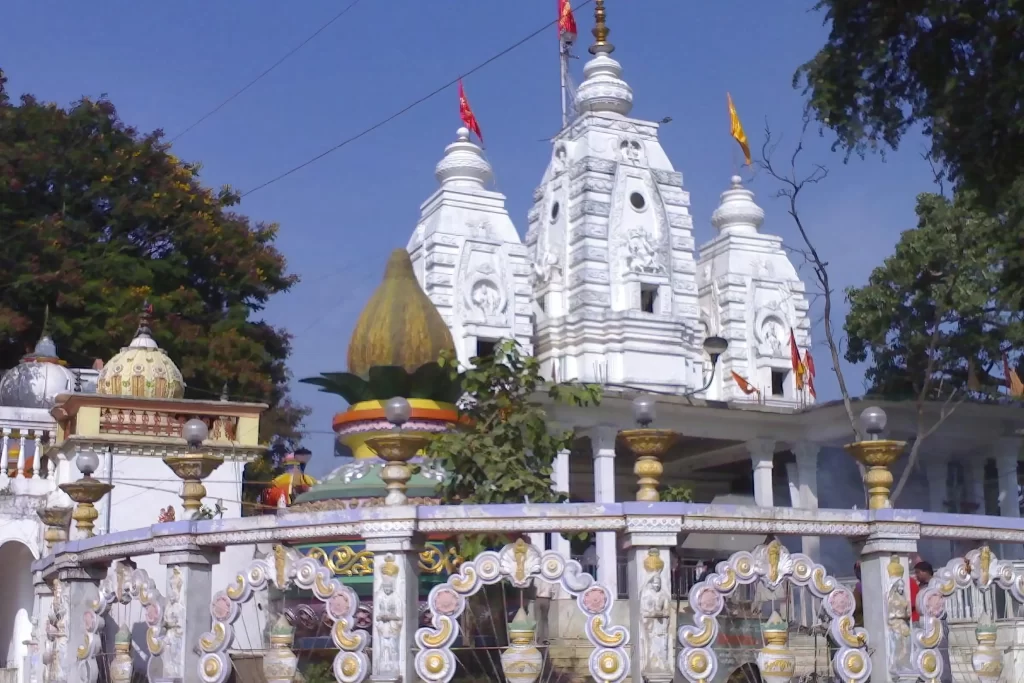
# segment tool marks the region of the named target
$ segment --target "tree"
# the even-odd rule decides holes
[[[963,400],[991,398],[1003,384],[1002,360],[1024,345],[1024,323],[1019,308],[1007,307],[1002,288],[1002,272],[992,246],[992,234],[1003,229],[1002,223],[977,208],[977,198],[964,190],[950,199],[938,194],[920,194],[917,201],[918,226],[903,233],[892,256],[875,268],[865,286],[846,290],[850,308],[844,327],[849,338],[845,357],[851,362],[872,362],[865,375],[870,385],[869,392],[891,400],[908,399],[916,401],[918,426],[907,464],[890,497],[897,499],[925,441]],[[940,400],[943,405],[938,417],[926,424],[925,403]]]
[[[431,442],[427,454],[449,473],[440,490],[443,499],[450,503],[490,504],[507,503],[551,503],[565,501],[569,492],[553,491],[551,478],[556,454],[571,447],[574,436],[572,430],[554,430],[542,405],[537,402],[538,393],[545,392],[552,400],[583,406],[600,403],[601,386],[574,382],[546,383],[540,375],[540,362],[534,357],[524,355],[519,344],[511,339],[496,344],[494,354],[472,359],[472,367],[460,370],[455,359],[446,355],[441,362],[454,380],[457,376],[465,396],[460,403],[460,416],[463,427],[443,434]],[[459,541],[464,556],[475,554],[473,549],[492,544],[493,539],[473,538]]]
[[[1024,5],[1012,0],[821,0],[814,7],[826,12],[825,22],[831,24],[829,37],[824,47],[795,73],[794,84],[803,84],[809,97],[809,107],[820,123],[836,133],[836,145],[854,154],[897,147],[907,131],[917,124],[931,140],[930,156],[957,185],[978,192],[977,199],[988,209],[997,208],[1024,174],[1024,129],[1019,108],[1024,91],[1024,62],[1020,58],[1020,42],[1024,33]]]
[[[273,409],[264,417],[262,438],[299,439],[298,427],[307,410],[288,399],[289,334],[255,317],[273,294],[287,291],[297,280],[274,245],[278,225],[254,222],[232,210],[240,196],[228,186],[215,191],[200,185],[198,165],[176,159],[159,131],[143,135],[120,120],[111,101],[83,99],[66,108],[44,103],[27,94],[16,104],[8,98],[0,70],[0,221],[4,238],[0,258],[0,367],[11,367],[40,336],[44,310],[49,306],[51,330],[63,358],[73,365],[90,367],[96,358],[107,359],[132,338],[144,300],[154,307],[154,336],[183,372],[189,398],[217,399],[225,385],[232,399],[269,402]]]

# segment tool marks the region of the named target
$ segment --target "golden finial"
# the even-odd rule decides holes
[[[388,577],[397,577],[399,573],[399,568],[395,562],[395,557],[390,554],[385,557],[385,560],[381,570],[382,575]]]
[[[904,569],[899,557],[895,555],[892,555],[887,568],[887,575],[892,579],[902,578],[904,574]]]
[[[277,587],[284,590],[287,580],[287,551],[283,545],[278,544],[273,547],[274,561]]]
[[[646,571],[651,574],[660,574],[664,568],[665,564],[660,555],[660,550],[651,547],[648,551],[647,557],[644,559],[643,566]]]
[[[595,0],[595,25],[592,31],[595,41],[589,48],[590,53],[596,55],[599,53],[611,54],[614,50],[614,45],[607,41],[609,30],[606,24],[606,14],[604,4],[604,0]]]
[[[779,566],[781,557],[782,545],[778,540],[772,540],[768,546],[767,551],[769,566],[768,579],[770,583],[775,584],[779,579]]]

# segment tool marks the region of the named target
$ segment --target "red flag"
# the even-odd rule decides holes
[[[744,394],[760,393],[758,389],[750,384],[746,379],[734,371],[730,372],[734,380]]]
[[[483,143],[482,133],[478,122],[467,99],[461,79],[458,80],[458,88],[460,115],[461,119],[466,127],[472,132],[476,134],[479,139]]]
[[[800,357],[799,349],[796,342],[794,330],[791,327],[791,336],[790,340],[791,350],[791,362],[796,381],[796,389],[801,391],[804,387],[804,381],[805,367]]]
[[[560,39],[567,43],[573,43],[577,34],[577,27],[574,15],[569,0],[559,0],[558,34]]]
[[[816,399],[816,391],[814,385],[814,380],[816,373],[813,357],[808,349],[804,355],[804,365],[807,375],[806,383],[808,391],[812,397]]]

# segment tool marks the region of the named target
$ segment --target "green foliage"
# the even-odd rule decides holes
[[[976,198],[969,193],[958,193],[952,201],[935,194],[920,194],[917,204],[918,226],[903,233],[892,255],[873,271],[866,286],[846,290],[850,308],[845,325],[848,341],[845,357],[851,362],[872,361],[866,375],[872,393],[889,398],[940,398],[955,390],[968,390],[969,363],[980,381],[973,394],[978,399],[1002,383],[1001,352],[1024,347],[1024,332],[1019,307],[1007,300],[998,250],[992,246],[998,233],[1004,229],[1001,222],[974,208]]]
[[[225,384],[234,400],[265,401],[272,407],[261,423],[261,439],[298,441],[300,423],[308,410],[289,401],[287,361],[291,337],[257,317],[271,296],[289,290],[297,280],[274,245],[278,225],[253,222],[233,210],[240,198],[229,186],[214,191],[199,183],[199,165],[176,159],[159,131],[144,135],[120,120],[111,101],[83,99],[65,108],[26,95],[14,104],[3,90],[3,75],[0,71],[0,220],[4,243],[0,255],[0,367],[11,367],[39,339],[45,307],[50,307],[50,326],[62,357],[73,366],[90,367],[96,359],[107,360],[132,338],[144,300],[154,307],[154,336],[182,371],[187,385],[186,398],[216,400]]]
[[[573,431],[552,431],[545,410],[536,398],[542,391],[555,401],[582,406],[597,405],[601,398],[601,386],[574,382],[546,383],[541,376],[539,361],[534,357],[524,355],[517,341],[505,340],[496,345],[494,355],[472,359],[473,367],[460,370],[451,355],[442,356],[441,363],[454,381],[457,374],[467,396],[459,403],[463,428],[445,433],[431,443],[427,453],[450,474],[441,485],[441,496],[448,503],[494,504],[507,503],[549,503],[566,501],[568,492],[554,492],[551,487],[553,464],[559,451],[571,448]],[[460,540],[462,556],[471,556],[480,549],[499,543],[504,539],[476,538]]]
[[[838,146],[855,153],[896,147],[909,129],[918,124],[931,139],[931,155],[958,185],[977,191],[984,206],[994,208],[1024,173],[1024,124],[1019,106],[1024,92],[1024,61],[1020,57],[1020,43],[1024,30],[1024,4],[1014,0],[821,0],[814,7],[825,12],[831,31],[824,47],[796,72],[794,83],[805,83],[810,109],[820,123],[836,132]]]
[[[320,377],[304,378],[301,382],[320,387],[321,392],[339,395],[350,404],[374,400],[386,400],[396,396],[425,399],[454,404],[462,394],[458,375],[451,374],[438,363],[426,363],[410,373],[400,366],[381,366],[369,368],[367,381],[352,373],[322,373]]]
[[[692,490],[689,486],[683,485],[677,485],[668,487],[661,488],[659,492],[660,500],[664,502],[693,502]]]

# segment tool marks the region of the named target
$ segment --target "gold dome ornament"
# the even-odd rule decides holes
[[[887,416],[880,407],[868,407],[861,413],[860,420],[865,432],[869,435],[869,439],[845,445],[844,449],[855,459],[867,468],[864,482],[868,490],[870,510],[891,508],[890,493],[894,478],[889,468],[899,459],[906,447],[906,441],[885,440],[878,437],[884,432],[887,422]]]
[[[657,502],[661,499],[658,490],[660,477],[664,470],[661,459],[678,439],[678,434],[669,430],[653,429],[648,426],[655,420],[656,411],[654,399],[646,396],[640,396],[633,400],[634,417],[641,427],[637,429],[623,430],[619,434],[636,457],[634,473],[637,477],[638,489],[636,500],[646,502]]]
[[[143,306],[138,329],[132,341],[105,364],[98,374],[96,393],[104,395],[164,399],[181,399],[184,394],[185,384],[180,370],[153,338],[150,327],[152,308],[148,303]]]
[[[368,377],[369,369],[376,366],[399,366],[411,373],[424,364],[437,362],[443,350],[454,354],[455,345],[449,329],[438,311],[419,285],[408,252],[398,248],[389,257],[382,282],[375,291],[358,319],[348,347],[348,371],[363,378]]]

